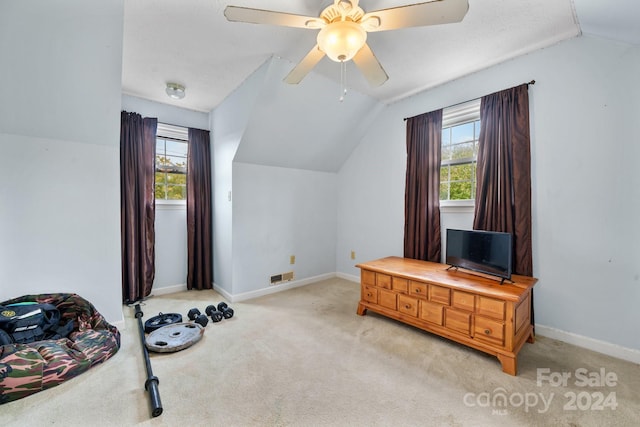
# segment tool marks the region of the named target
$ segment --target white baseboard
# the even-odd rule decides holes
[[[359,283],[360,283],[360,277],[358,276],[345,273],[337,272],[336,275],[336,277],[354,282]]]
[[[550,327],[542,325],[536,324],[535,327],[536,334],[561,341],[591,350],[617,358],[635,363],[640,365],[640,350],[628,348],[607,342],[580,335]]]
[[[157,288],[153,288],[150,297],[156,295],[162,295],[175,293],[185,291],[187,290],[187,286],[185,282],[184,284],[180,284],[163,287]]]
[[[225,292],[223,295],[232,302],[244,301],[262,296],[280,292],[291,289],[303,286],[320,281],[337,277],[335,273],[327,273],[325,274],[288,282],[253,291],[231,295]],[[222,293],[222,290],[215,289],[219,292]]]

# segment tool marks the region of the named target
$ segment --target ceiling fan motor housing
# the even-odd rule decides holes
[[[330,59],[336,62],[343,62],[351,60],[362,47],[365,43],[367,38],[367,33],[360,24],[350,21],[335,21],[322,28],[318,34],[317,39],[318,46]]]

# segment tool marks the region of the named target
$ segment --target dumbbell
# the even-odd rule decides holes
[[[217,309],[218,308],[214,305],[208,305],[205,310],[206,314],[210,316],[212,321],[212,322],[216,323],[221,321],[223,318],[223,313]]]
[[[196,308],[193,308],[189,310],[188,314],[188,318],[203,327],[206,327],[209,321],[206,315],[202,314],[201,314],[200,310]]]
[[[225,319],[229,319],[233,317],[235,311],[224,302],[220,302],[217,306],[218,311],[220,311]]]

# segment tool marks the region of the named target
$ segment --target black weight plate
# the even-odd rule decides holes
[[[152,317],[145,321],[144,328],[146,333],[150,333],[164,326],[182,322],[182,316],[178,313],[159,313],[159,315]]]
[[[218,311],[219,311],[223,312],[226,307],[227,309],[228,305],[224,302],[219,302],[217,306]]]

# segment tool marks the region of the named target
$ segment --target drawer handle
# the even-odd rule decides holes
[[[416,289],[415,290],[416,293],[420,293],[422,291],[418,288]]]
[[[406,309],[410,309],[411,307],[411,305],[410,304],[406,304],[405,307]]]
[[[367,296],[370,297],[373,295],[370,293],[368,293]]]
[[[486,335],[490,335],[491,334],[491,330],[489,329],[485,329],[484,332]]]

